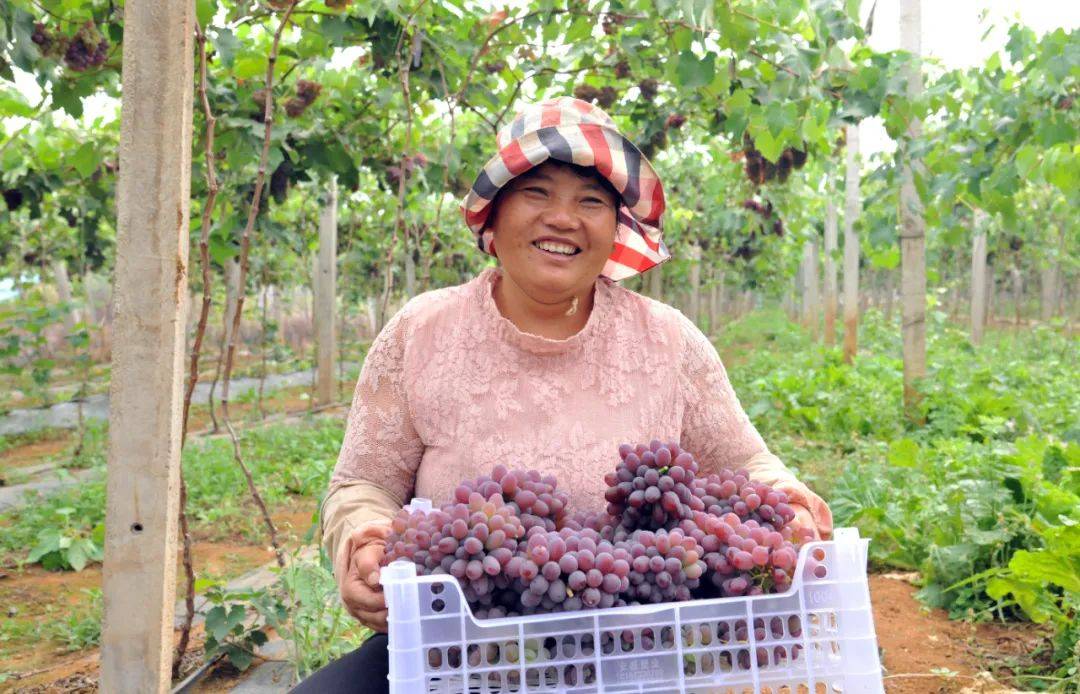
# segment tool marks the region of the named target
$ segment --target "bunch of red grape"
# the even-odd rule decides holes
[[[699,468],[692,455],[673,443],[666,446],[655,440],[648,446],[623,444],[619,447],[620,462],[613,473],[608,473],[605,478],[608,488],[605,494],[610,515],[619,519],[621,526],[628,529],[657,529],[671,527],[680,520],[692,518],[692,511],[705,509],[702,503],[693,496],[691,485]]]
[[[64,61],[68,68],[76,72],[80,72],[101,66],[107,58],[110,45],[108,39],[103,36],[93,22],[89,21],[81,27],[73,37],[67,42],[64,54]]]
[[[556,477],[549,475],[543,476],[535,471],[508,470],[504,465],[497,465],[491,476],[483,476],[473,481],[462,482],[455,491],[455,501],[466,502],[472,492],[477,492],[487,499],[496,494],[500,495],[519,517],[527,531],[537,525],[550,532],[560,527],[567,510],[569,498],[565,492],[558,491]]]
[[[631,557],[630,587],[627,593],[629,603],[655,603],[688,600],[692,598],[692,590],[698,588],[700,579],[705,572],[706,564],[701,558],[703,553],[702,547],[693,537],[676,528],[670,531],[660,530],[654,532],[647,530],[636,530],[623,540],[616,541],[616,547],[625,550]]]
[[[796,543],[805,539],[805,535],[797,538],[790,524],[795,516],[787,495],[764,484],[752,482],[746,470],[724,471],[699,477],[697,461],[676,443],[664,444],[654,439],[648,446],[619,446],[620,461],[615,471],[606,475],[608,511],[618,525],[616,540],[629,531],[678,528],[698,546],[692,548],[704,562],[708,583],[692,597],[704,597],[714,593],[709,584],[724,597],[783,592],[790,587],[797,557]],[[643,601],[652,599],[654,583],[650,583],[629,599]],[[663,600],[673,599],[676,589],[668,586],[666,577],[659,576],[665,585],[661,593]],[[678,591],[683,600],[686,593]]]
[[[616,548],[592,529],[575,530],[570,527],[557,531],[542,531],[535,529],[528,532],[527,537],[519,546],[519,554],[511,563],[507,573],[518,579],[523,613],[572,611],[610,607],[619,603],[619,597],[629,586],[629,553]]]
[[[692,521],[679,525],[702,544],[710,584],[723,596],[753,595],[786,591],[792,582],[798,553],[798,545],[811,538],[812,531],[804,529],[797,530],[790,524],[796,516],[786,493],[751,481],[747,472],[725,470],[718,474],[695,480],[694,493],[706,505],[706,513],[696,512]]]
[[[474,491],[464,503],[448,504],[441,509],[424,512],[401,510],[391,522],[391,537],[387,541],[386,554],[387,559],[407,559],[414,562],[422,574],[445,573],[458,578],[468,601],[477,603],[495,591],[510,586],[504,569],[517,551],[518,541],[526,532],[515,512],[496,495],[487,500]]]
[[[448,574],[458,579],[476,617],[488,618],[688,600],[716,596],[728,597],[787,591],[793,579],[798,547],[808,531],[796,532],[791,523],[795,516],[787,494],[751,480],[745,470],[700,476],[697,461],[677,444],[654,440],[648,445],[621,444],[617,468],[606,476],[608,509],[601,514],[570,513],[567,494],[559,490],[554,476],[497,466],[490,475],[459,484],[451,502],[434,511],[401,511],[393,520],[384,563],[404,558],[415,563],[421,574]]]
[[[784,527],[779,530],[769,523],[760,523],[754,519],[742,519],[734,513],[727,513],[720,517],[702,513],[696,516],[690,531],[701,543],[710,581],[725,596],[757,595],[767,592],[784,592],[790,587],[797,557],[797,551],[792,541],[793,533],[790,527]]]

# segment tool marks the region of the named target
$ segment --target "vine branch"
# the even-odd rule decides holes
[[[298,0],[291,0],[274,34],[268,61],[265,81],[264,132],[260,160],[248,215],[240,240],[240,274],[235,313],[231,317],[232,325],[227,348],[223,380],[222,405],[223,419],[232,443],[234,458],[244,475],[250,492],[263,517],[278,564],[282,569],[285,565],[285,557],[278,538],[276,528],[263,499],[256,486],[250,471],[243,459],[236,431],[232,425],[229,409],[229,384],[236,353],[236,341],[240,331],[249,259],[251,236],[258,213],[266,178],[272,132],[274,103],[273,94],[274,72],[282,34],[288,25]]]
[[[199,247],[202,278],[202,301],[199,318],[191,351],[188,383],[184,394],[181,439],[181,450],[186,442],[192,396],[199,377],[199,362],[212,301],[210,263],[208,243],[213,209],[219,190],[215,164],[214,143],[216,119],[212,112],[207,94],[206,34],[197,21],[195,29],[199,55],[199,95],[206,124],[206,134],[204,146],[205,171],[208,193],[202,209]],[[188,646],[195,610],[195,577],[192,552],[192,540],[186,511],[187,489],[182,463],[180,473],[179,521],[183,548],[183,563],[185,578],[185,613],[180,636],[173,662],[173,679],[179,678],[182,661]]]

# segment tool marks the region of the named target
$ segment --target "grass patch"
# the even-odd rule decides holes
[[[314,509],[335,463],[343,432],[343,424],[335,418],[305,418],[297,421],[240,432],[242,452],[262,495],[271,508],[289,505],[299,499],[308,500]],[[250,501],[246,480],[233,458],[231,443],[227,438],[193,440],[184,451],[183,462],[189,490],[189,514],[194,532],[202,539],[242,538],[254,542],[263,542],[265,531],[258,513]],[[0,564],[23,564],[43,542],[49,542],[59,532],[58,547],[87,539],[96,544],[104,518],[105,486],[104,466],[99,461],[88,479],[49,495],[34,494],[33,500],[24,507],[0,515]],[[62,562],[49,568],[70,568],[71,562]]]

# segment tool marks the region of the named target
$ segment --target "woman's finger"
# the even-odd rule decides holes
[[[377,590],[381,589],[379,581],[379,572],[381,561],[386,552],[381,543],[371,543],[354,552],[352,564],[356,576],[371,588]]]
[[[382,592],[371,591],[364,583],[354,582],[344,588],[342,599],[347,605],[372,611],[385,609],[385,598]]]
[[[385,625],[387,610],[384,603],[375,605],[355,603],[352,604],[346,603],[346,610],[355,618],[363,624],[370,626],[374,624],[381,624]]]
[[[792,504],[792,508],[795,513],[795,519],[793,525],[797,528],[804,528],[812,531],[814,540],[821,540],[821,535],[814,520],[813,516],[807,508],[798,504]]]
[[[363,625],[380,632],[387,632],[387,613],[385,609],[381,611],[350,611],[350,614]]]
[[[369,546],[378,546],[380,550],[376,561],[381,560],[385,542],[391,531],[390,522],[368,522],[352,530],[343,539],[339,547],[337,555],[334,559],[334,574],[339,579],[348,572],[353,570],[357,553]]]

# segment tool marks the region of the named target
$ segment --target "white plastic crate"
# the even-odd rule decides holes
[[[391,694],[541,692],[767,694],[878,694],[884,691],[865,568],[868,540],[860,539],[856,528],[837,529],[831,541],[806,543],[800,550],[795,580],[787,593],[738,598],[724,598],[511,618],[476,620],[455,578],[445,575],[417,576],[414,563],[396,560],[380,572],[389,613],[389,677]],[[765,627],[766,639],[758,640],[750,628],[745,639],[737,640],[736,631],[756,622]],[[414,500],[412,508],[426,508],[424,500]]]

